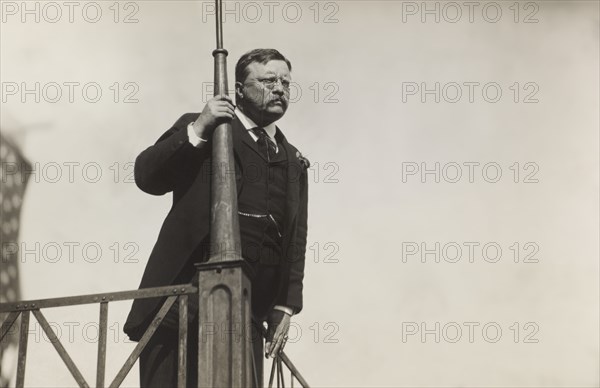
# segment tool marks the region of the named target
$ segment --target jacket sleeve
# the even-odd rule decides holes
[[[159,138],[157,142],[140,153],[136,159],[134,169],[134,176],[136,184],[140,189],[147,193],[155,195],[162,195],[173,190],[175,185],[175,179],[179,172],[178,170],[184,167],[180,164],[184,158],[185,151],[200,152],[207,152],[208,146],[201,149],[194,148],[189,141],[187,133],[187,125],[198,117],[198,113],[187,113],[180,117],[172,127]]]

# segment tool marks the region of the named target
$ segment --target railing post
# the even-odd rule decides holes
[[[23,388],[24,386],[25,371],[28,340],[30,311],[24,311],[21,315],[21,323],[19,335],[18,365],[17,369],[16,388]]]
[[[178,388],[183,388],[187,387],[187,348],[188,326],[188,299],[187,295],[180,296],[178,301],[179,305],[179,329],[178,336],[179,334],[178,345],[178,379],[177,377]]]
[[[105,375],[106,357],[107,335],[108,302],[106,301],[100,302],[99,329],[98,350],[97,367],[96,388],[104,388],[105,384]]]
[[[237,211],[237,196],[233,150],[232,129],[229,123],[219,125],[214,131],[211,140],[212,146],[211,209],[210,232],[211,250],[209,260],[197,266],[199,288],[198,387],[245,387],[252,386],[252,342],[248,340],[251,336],[251,293],[248,264],[242,259],[238,216]],[[222,0],[215,0],[217,48],[213,51],[215,70],[215,95],[227,95],[226,57],[228,52],[223,48],[222,19]]]

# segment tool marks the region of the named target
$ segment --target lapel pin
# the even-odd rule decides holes
[[[298,150],[296,153],[296,155],[300,162],[302,166],[306,169],[307,169],[310,167],[310,163],[308,159],[303,156]]]

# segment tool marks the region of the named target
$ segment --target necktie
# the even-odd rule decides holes
[[[259,150],[269,161],[276,153],[276,145],[273,140],[269,137],[264,128],[258,127],[253,129],[252,128],[253,133],[258,137],[258,142],[257,140]]]

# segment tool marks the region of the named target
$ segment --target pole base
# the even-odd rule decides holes
[[[199,302],[198,387],[246,387],[253,386],[251,306],[251,285],[250,281],[251,269],[247,262],[243,260],[220,262],[209,262],[197,264],[198,274]]]

